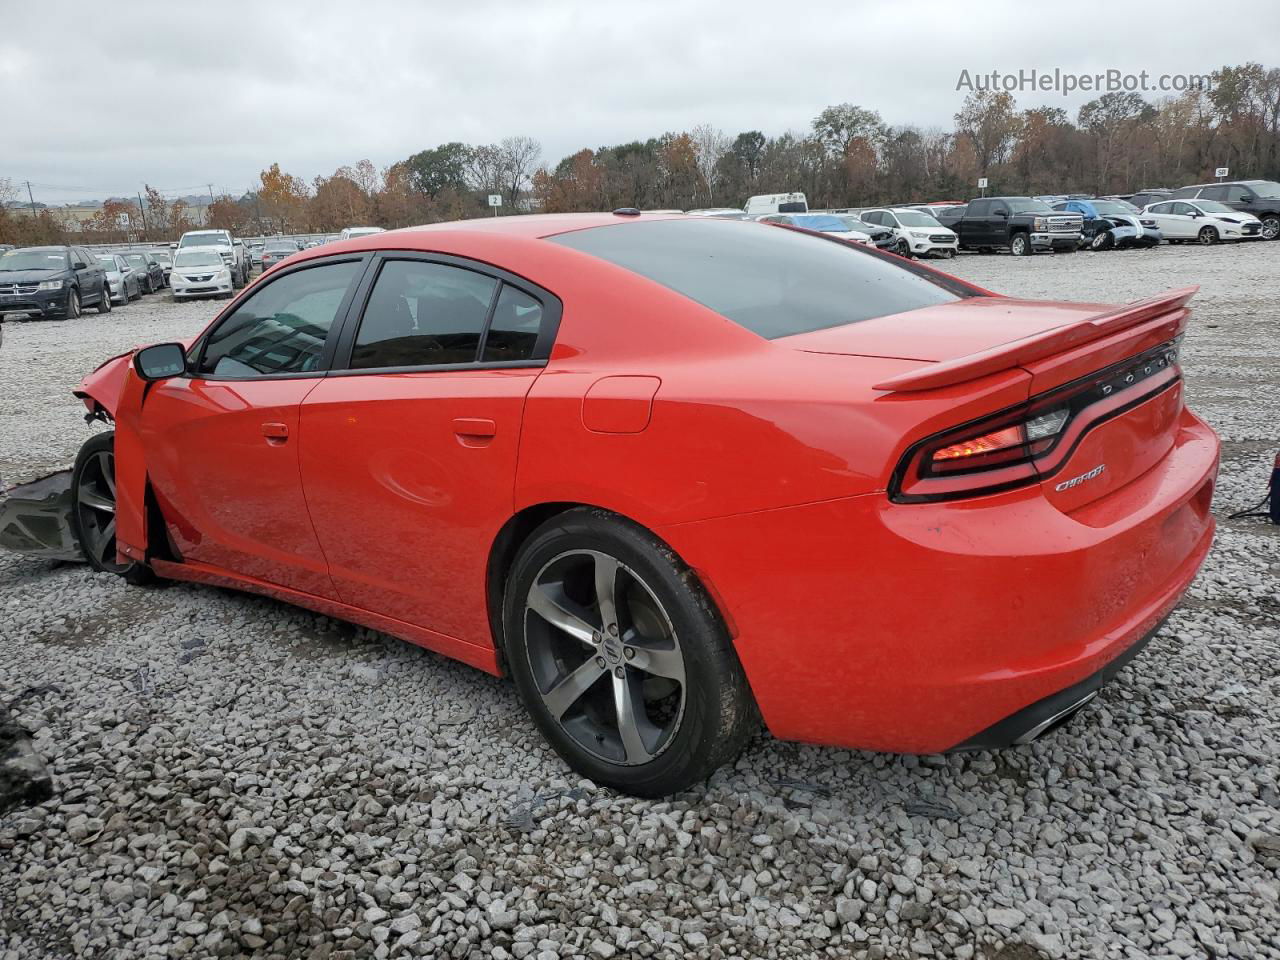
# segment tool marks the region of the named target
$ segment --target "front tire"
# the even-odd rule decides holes
[[[101,296],[97,308],[99,314],[109,314],[112,308],[110,288],[108,282],[104,281]]]
[[[1218,243],[1219,239],[1218,231],[1214,227],[1206,226],[1201,229],[1197,235],[1197,241],[1202,245],[1212,245]]]
[[[71,477],[72,502],[71,527],[90,566],[96,571],[118,574],[137,586],[155,578],[149,567],[134,561],[119,563],[116,559],[116,497],[114,443],[114,430],[93,435],[81,448],[77,456]]]
[[[535,531],[519,552],[507,582],[504,615],[507,659],[520,695],[544,737],[575,771],[599,783],[635,796],[660,797],[688,788],[734,758],[758,724],[756,709],[727,631],[698,581],[668,547],[642,528],[604,510],[577,507],[548,521]]]
[[[77,319],[80,315],[81,305],[79,293],[76,288],[71,288],[68,294],[68,300],[66,310],[65,319]]]
[[[1090,242],[1090,248],[1092,251],[1099,252],[1109,249],[1113,243],[1113,238],[1110,232],[1104,231],[1095,235]]]
[[[1031,250],[1031,246],[1029,238],[1025,233],[1018,233],[1013,235],[1010,242],[1010,250],[1013,256],[1026,256],[1030,254]]]

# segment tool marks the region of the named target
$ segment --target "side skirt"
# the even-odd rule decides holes
[[[253,578],[235,575],[221,569],[194,561],[179,563],[155,558],[150,562],[156,574],[169,579],[219,586],[257,594],[380,631],[462,662],[494,675],[502,675],[496,649],[477,645],[340,602],[283,587]]]

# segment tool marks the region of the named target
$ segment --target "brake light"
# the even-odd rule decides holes
[[[1175,340],[1040,396],[1027,403],[935,435],[913,445],[904,456],[891,480],[890,497],[899,502],[937,501],[990,493],[1036,482],[1048,476],[1064,463],[1080,438],[1089,429],[1166,388],[1180,378],[1177,360],[1179,342]]]

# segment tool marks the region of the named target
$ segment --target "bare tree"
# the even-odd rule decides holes
[[[715,170],[721,159],[729,152],[731,141],[723,131],[710,124],[701,124],[693,128],[691,134],[698,172],[706,187],[708,207],[713,204]]]
[[[508,209],[514,212],[520,192],[531,183],[532,174],[537,169],[541,154],[541,143],[532,137],[522,136],[506,137],[499,145],[500,180]]]

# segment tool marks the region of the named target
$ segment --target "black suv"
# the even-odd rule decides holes
[[[1280,182],[1262,180],[1246,180],[1187,186],[1173,192],[1172,199],[1197,199],[1218,201],[1240,212],[1252,214],[1261,221],[1261,237],[1266,240],[1280,239]]]
[[[14,249],[0,255],[0,320],[7,313],[35,314],[43,318],[68,319],[78,317],[83,306],[96,306],[99,313],[108,313],[111,308],[109,288],[104,267],[98,258],[79,246],[46,246]]]

